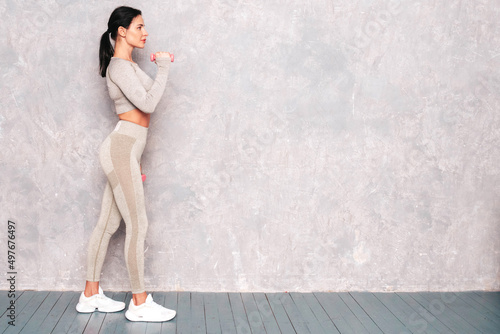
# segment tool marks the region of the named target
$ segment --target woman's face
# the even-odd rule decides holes
[[[134,47],[140,48],[144,48],[148,34],[145,28],[144,22],[142,16],[138,14],[132,21],[126,32],[125,38],[128,44]]]

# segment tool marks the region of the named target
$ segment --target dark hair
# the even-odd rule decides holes
[[[108,21],[108,28],[106,32],[102,35],[100,43],[99,55],[100,65],[100,73],[102,77],[105,77],[107,68],[114,53],[113,47],[110,41],[110,37],[116,41],[117,33],[119,27],[121,26],[125,28],[128,28],[134,18],[142,14],[140,10],[125,6],[121,6],[116,8],[112,13]]]

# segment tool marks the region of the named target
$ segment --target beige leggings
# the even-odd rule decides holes
[[[126,226],[125,249],[125,259],[129,275],[132,290],[134,294],[145,292],[144,281],[144,242],[148,225],[147,215],[145,210],[144,193],[140,169],[140,161],[146,142],[148,128],[143,127],[134,123],[120,120],[115,129],[104,141],[100,148],[100,163],[107,176],[108,180],[103,196],[100,216],[97,225],[93,231],[88,248],[87,267],[87,280],[94,282],[99,281],[110,238],[117,231],[122,217]]]

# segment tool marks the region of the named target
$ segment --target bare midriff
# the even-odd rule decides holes
[[[127,112],[118,115],[121,121],[122,120],[129,121],[144,127],[149,127],[150,118],[151,114],[145,113],[138,109],[134,109]]]

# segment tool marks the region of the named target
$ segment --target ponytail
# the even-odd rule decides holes
[[[105,77],[107,68],[114,53],[114,50],[110,40],[109,32],[107,30],[101,37],[99,53],[100,69],[100,73],[102,77]]]
[[[102,77],[106,77],[106,71],[114,53],[114,49],[111,43],[110,38],[116,41],[117,33],[118,29],[120,26],[125,28],[129,27],[133,19],[141,14],[140,10],[125,6],[121,6],[116,8],[112,13],[108,21],[108,29],[101,37],[99,52],[100,69],[100,73]]]

